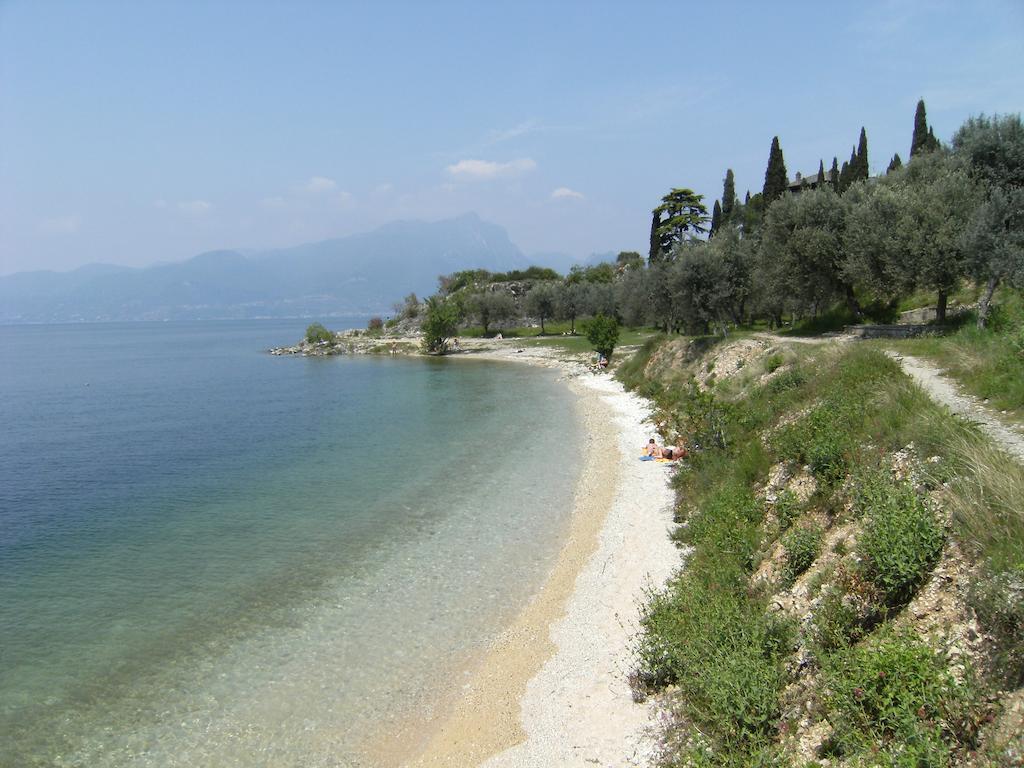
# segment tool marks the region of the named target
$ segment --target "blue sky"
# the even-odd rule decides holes
[[[284,246],[364,231],[398,218],[439,219],[472,210],[506,228],[524,252],[560,251],[576,255],[647,247],[650,210],[671,186],[690,186],[713,202],[727,167],[734,168],[739,193],[761,189],[771,138],[778,133],[789,171],[815,172],[820,158],[847,157],[863,124],[868,131],[871,172],[883,171],[894,151],[907,157],[915,103],[923,96],[937,136],[946,141],[968,115],[1020,111],[1024,89],[1024,2],[981,2],[733,3],[470,2],[79,2],[0,0],[0,274],[30,269],[67,269],[93,262],[139,265],[186,258],[208,249]]]

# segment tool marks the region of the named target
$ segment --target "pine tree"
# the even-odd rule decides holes
[[[783,155],[778,138],[776,135],[772,141],[762,196],[766,207],[786,191],[788,183],[788,178]]]
[[[834,156],[832,165],[829,174],[829,182],[833,190],[838,194],[840,191],[840,173],[838,165],[837,157]]]
[[[722,225],[723,215],[723,209],[718,200],[716,200],[714,204],[713,209],[709,233],[709,238],[715,235]]]
[[[721,206],[722,222],[728,222],[732,217],[736,202],[735,186],[733,170],[730,167],[727,171],[724,181],[722,202]]]
[[[893,157],[888,166],[887,170],[887,174],[899,169],[902,167],[902,160],[897,152]]]
[[[853,180],[867,180],[869,176],[868,151],[866,132],[864,127],[862,127],[859,138],[858,146],[856,154],[857,166],[857,170]]]
[[[914,124],[910,156],[912,158],[916,155],[929,150],[929,143],[928,139],[929,131],[927,123],[926,108],[922,98],[918,103],[915,111]]]

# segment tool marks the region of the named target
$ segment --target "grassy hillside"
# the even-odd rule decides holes
[[[668,439],[682,433],[695,449],[677,475],[676,533],[686,564],[663,590],[651,595],[637,647],[634,686],[638,696],[658,695],[667,713],[661,760],[665,766],[838,765],[1019,765],[1024,751],[1020,706],[1024,676],[1024,470],[975,431],[930,401],[881,350],[865,344],[820,345],[753,339],[726,342],[657,337],[619,367],[618,376],[657,403],[656,421]]]

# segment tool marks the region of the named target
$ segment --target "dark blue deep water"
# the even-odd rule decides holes
[[[0,326],[0,765],[356,765],[362,744],[393,719],[429,716],[433,690],[518,610],[552,564],[568,513],[578,463],[558,447],[573,443],[578,426],[569,393],[550,371],[476,361],[359,357],[319,359],[272,357],[264,349],[298,340],[306,323],[299,321]]]

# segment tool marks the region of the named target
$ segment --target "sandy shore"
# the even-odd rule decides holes
[[[585,367],[560,360],[549,348],[530,348],[517,353],[514,343],[479,355],[564,368],[585,424],[585,459],[576,493],[568,538],[546,583],[513,624],[500,636],[454,699],[448,714],[419,755],[405,763],[410,766],[616,766],[645,764],[654,747],[648,733],[653,713],[649,706],[633,704],[627,682],[632,640],[645,587],[661,585],[679,563],[679,554],[668,537],[673,497],[668,482],[670,471],[663,465],[638,460],[640,448],[650,435],[647,403],[627,392],[609,376],[584,373]]]

